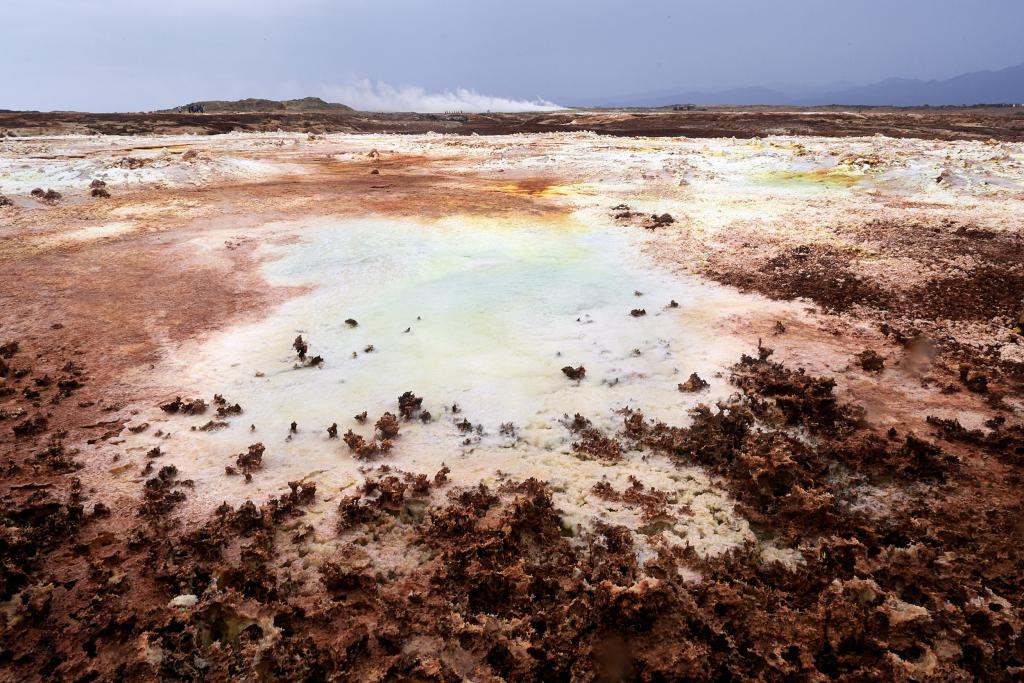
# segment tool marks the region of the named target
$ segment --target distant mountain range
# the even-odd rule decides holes
[[[286,100],[275,100],[252,98],[230,101],[204,101],[192,102],[170,110],[164,110],[171,112],[182,110],[187,111],[190,106],[201,106],[205,112],[210,113],[302,111],[354,111],[351,107],[337,103],[330,103],[316,97],[306,97],[306,98]]]
[[[944,80],[924,80],[891,78],[869,85],[812,93],[760,87],[736,88],[718,91],[668,90],[615,98],[598,104],[602,106],[621,106],[655,107],[675,104],[792,105],[810,106],[819,105],[924,106],[1024,103],[1024,63],[996,71],[980,71],[961,75]]]

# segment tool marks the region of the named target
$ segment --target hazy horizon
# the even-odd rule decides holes
[[[888,78],[943,79],[974,71],[997,70],[1024,62],[1018,34],[1024,22],[1024,3],[996,0],[980,5],[948,1],[907,0],[897,5],[877,0],[842,5],[786,0],[768,5],[752,0],[670,3],[642,1],[628,5],[572,0],[554,5],[528,0],[515,5],[459,0],[438,8],[407,0],[359,1],[299,0],[284,6],[264,0],[183,1],[167,6],[123,0],[11,0],[5,10],[6,53],[9,66],[0,109],[130,111],[168,108],[192,101],[254,97],[277,99],[317,96],[361,109],[543,109],[556,105],[582,105],[659,91],[715,91],[752,87],[828,90],[830,86],[866,85]]]

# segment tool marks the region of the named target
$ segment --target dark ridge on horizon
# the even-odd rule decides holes
[[[713,105],[784,105],[807,106],[847,105],[908,107],[929,106],[965,106],[995,104],[1024,104],[1024,62],[994,72],[990,70],[967,73],[942,80],[924,80],[900,78],[889,78],[872,84],[811,94],[798,93],[758,86],[733,88],[716,91],[688,90],[667,90],[613,98],[598,102],[596,106],[623,107],[658,107],[686,104]]]
[[[257,98],[247,98],[239,100],[210,100],[190,102],[170,109],[158,110],[162,112],[176,112],[180,110],[187,110],[189,106],[200,106],[208,113],[229,113],[244,112],[263,113],[287,111],[293,111],[310,112],[315,111],[354,112],[354,109],[344,104],[327,102],[318,97],[307,97],[299,99],[276,100]]]

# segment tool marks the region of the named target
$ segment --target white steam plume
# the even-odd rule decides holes
[[[465,112],[513,112],[552,111],[563,108],[558,105],[539,98],[535,100],[520,100],[484,95],[471,89],[461,88],[435,93],[428,93],[422,87],[410,86],[396,87],[380,81],[372,82],[367,79],[361,79],[344,86],[329,86],[324,88],[325,93],[330,99],[347,105],[359,110],[388,112],[395,111],[433,113],[460,111]]]

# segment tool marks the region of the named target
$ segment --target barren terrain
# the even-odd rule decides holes
[[[461,113],[441,114],[352,112],[324,110],[190,114],[155,112],[97,114],[73,112],[0,112],[0,131],[15,136],[77,134],[133,135],[146,134],[219,134],[231,132],[380,133],[438,133],[491,135],[589,131],[618,136],[756,137],[771,135],[814,135],[844,137],[880,134],[893,137],[951,140],[1024,140],[1024,112],[1018,107],[889,108],[881,107],[827,107],[805,108],[757,106],[737,107],[712,106],[686,111],[654,110],[576,110],[541,113]]]
[[[1007,111],[564,113],[539,116],[98,115],[0,114],[0,274],[0,677],[4,680],[401,680],[1014,679],[1024,674],[1024,528],[1019,491],[1024,460],[1024,120]]]

